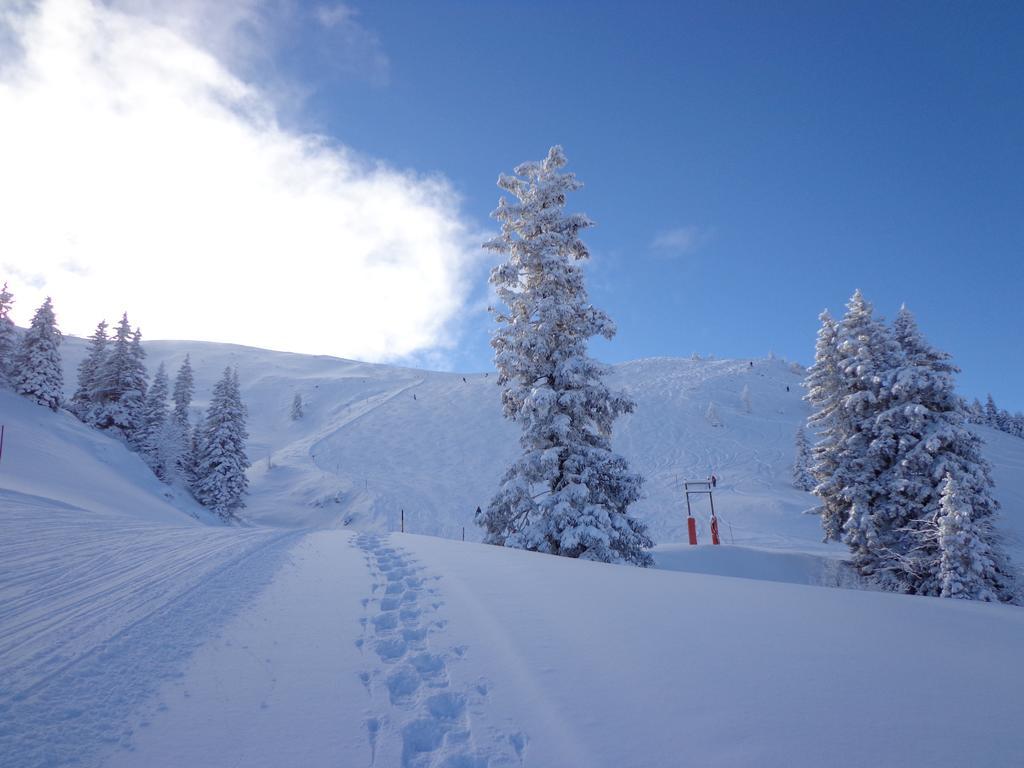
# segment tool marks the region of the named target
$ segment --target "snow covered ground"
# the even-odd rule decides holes
[[[133,453],[73,420],[0,391],[0,419],[8,432],[0,469],[0,755],[3,766],[100,765],[122,766],[325,765],[421,766],[906,765],[1017,765],[1024,750],[1024,674],[1018,660],[1023,609],[810,586],[842,583],[841,547],[822,545],[811,497],[790,487],[794,430],[805,414],[797,374],[781,361],[643,360],[616,367],[614,376],[639,402],[638,412],[620,422],[615,444],[648,479],[646,499],[637,507],[655,533],[657,569],[644,570],[559,559],[454,540],[480,538],[469,521],[516,450],[516,431],[501,419],[493,376],[436,373],[211,344],[148,343],[152,367],[165,360],[172,371],[190,351],[202,399],[226,365],[238,366],[250,415],[254,466],[247,526],[218,527],[184,495],[158,483]],[[1019,562],[1024,538],[1024,441],[983,429],[1004,509],[1002,524]],[[684,546],[681,482],[712,473],[722,480],[715,497],[725,546]],[[71,339],[64,349],[69,384],[82,346]],[[306,417],[293,423],[287,414],[296,391],[306,400]],[[707,509],[695,509],[705,544]],[[703,417],[714,401],[723,426]],[[752,393],[750,414],[739,397],[745,385]],[[404,508],[408,534],[393,533]]]
[[[251,766],[663,766],[687,763],[706,766],[1017,765],[1024,745],[1019,638],[1024,635],[1024,612],[1017,608],[594,564],[429,537],[331,531],[229,530],[206,546],[202,573],[182,567],[192,529],[154,531],[142,555],[131,554],[134,532],[128,532],[109,566],[91,568],[67,588],[79,595],[90,582],[97,593],[130,608],[133,594],[152,594],[144,611],[132,616],[101,602],[82,602],[85,615],[121,623],[114,634],[61,638],[59,662],[9,665],[5,654],[0,749],[7,765]],[[55,601],[52,582],[34,580],[17,607],[51,617],[74,598]],[[128,589],[110,575],[141,566]],[[65,535],[63,550],[76,553],[84,544]],[[37,551],[22,540],[23,555]]]

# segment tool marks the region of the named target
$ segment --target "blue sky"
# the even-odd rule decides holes
[[[889,318],[906,301],[933,343],[951,352],[964,370],[960,386],[971,396],[991,391],[1006,407],[1023,408],[1024,353],[1021,346],[1024,233],[1024,6],[1010,3],[445,3],[354,3],[387,60],[386,74],[324,73],[322,53],[277,60],[292,77],[316,85],[299,117],[371,156],[452,178],[470,215],[485,225],[497,199],[496,175],[560,142],[586,187],[571,203],[599,222],[587,237],[594,254],[590,285],[593,300],[612,314],[620,329],[614,342],[595,344],[595,352],[610,362],[651,355],[751,356],[775,353],[809,362],[820,309],[838,311],[856,286]],[[490,320],[482,313],[467,329],[456,355],[457,368],[488,368]]]
[[[0,230],[0,279],[12,280],[19,323],[49,294],[65,331],[85,336],[100,318],[116,319],[125,308],[147,338],[193,338],[468,370],[491,368],[486,276],[491,262],[476,245],[493,230],[497,176],[561,143],[585,187],[569,204],[598,222],[588,233],[591,299],[616,319],[619,335],[592,347],[607,362],[664,355],[779,356],[810,363],[820,310],[838,312],[857,287],[890,319],[905,301],[934,345],[953,353],[967,396],[994,395],[1001,406],[1024,410],[1021,290],[1024,286],[1024,5],[1019,3],[869,2],[845,3],[389,2],[145,0],[41,0],[14,6],[0,21],[0,209],[11,213]]]

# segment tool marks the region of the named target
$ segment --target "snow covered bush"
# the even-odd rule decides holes
[[[608,315],[589,304],[580,262],[590,257],[578,233],[593,224],[584,214],[564,214],[566,196],[581,187],[573,174],[559,172],[567,164],[562,148],[555,146],[543,161],[523,163],[512,176],[501,175],[498,185],[518,199],[514,203],[502,198],[493,216],[501,222],[502,234],[484,245],[507,259],[492,271],[490,280],[506,310],[495,315],[500,326],[492,340],[505,417],[521,425],[522,454],[504,474],[499,490],[486,509],[475,517],[489,543],[573,557],[650,566],[653,562],[646,525],[629,514],[629,506],[639,498],[642,480],[610,446],[613,421],[621,414],[633,411],[634,403],[623,393],[610,391],[603,381],[608,369],[587,355],[587,340],[596,334],[610,339],[616,330]]]

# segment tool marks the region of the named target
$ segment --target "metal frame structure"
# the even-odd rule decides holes
[[[684,481],[684,491],[686,498],[687,509],[688,517],[692,517],[692,513],[690,499],[690,494],[708,494],[711,507],[711,516],[715,517],[712,485],[710,481]],[[691,490],[691,486],[703,486],[703,489],[697,490]]]

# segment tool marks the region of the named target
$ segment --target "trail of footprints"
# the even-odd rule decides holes
[[[527,740],[525,734],[488,734],[489,747],[483,749],[471,727],[470,707],[478,708],[487,700],[487,684],[482,681],[465,693],[451,690],[447,663],[466,654],[466,646],[452,646],[443,653],[433,652],[430,638],[441,639],[447,622],[436,615],[443,602],[434,583],[441,577],[427,577],[408,555],[391,545],[381,535],[363,534],[355,539],[376,579],[372,597],[361,600],[366,614],[361,620],[364,634],[356,643],[368,657],[376,659],[374,668],[360,673],[360,680],[378,711],[386,697],[387,713],[375,711],[364,720],[371,751],[371,765],[375,765],[382,745],[396,738],[401,738],[401,768],[496,768],[500,766],[522,766]]]

